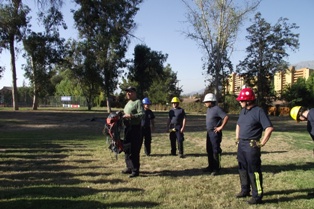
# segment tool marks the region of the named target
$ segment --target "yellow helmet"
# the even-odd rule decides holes
[[[173,97],[171,101],[171,103],[180,103],[180,99],[177,97]]]
[[[293,107],[290,111],[290,115],[294,120],[299,121],[299,114],[301,107],[302,106],[297,106]]]

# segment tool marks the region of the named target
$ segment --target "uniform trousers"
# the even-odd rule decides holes
[[[139,174],[140,168],[140,157],[141,137],[141,126],[139,125],[130,125],[125,127],[125,135],[124,144],[125,159],[126,167],[134,173]]]
[[[238,146],[237,158],[238,162],[238,166],[240,178],[241,188],[241,192],[249,194],[250,192],[250,185],[252,189],[252,197],[255,198],[262,199],[263,195],[263,179],[261,169],[261,149],[258,147],[252,147],[250,144],[250,140],[246,140],[240,139]]]
[[[180,132],[181,128],[181,126],[177,126],[179,125],[175,126],[175,131],[171,132],[170,133],[169,137],[171,146],[171,154],[174,155],[176,154],[176,143],[178,143],[178,150],[180,155],[183,155],[184,153],[183,140],[184,142],[184,134]]]
[[[207,130],[206,149],[208,157],[208,167],[210,170],[218,172],[220,170],[221,166],[220,161],[222,149],[221,150],[222,132],[218,132],[216,133],[212,130],[208,131]]]
[[[142,132],[141,143],[141,147],[144,140],[144,150],[146,155],[150,155],[151,153],[151,143],[152,139],[151,132],[151,127],[149,126],[146,126],[142,127]]]

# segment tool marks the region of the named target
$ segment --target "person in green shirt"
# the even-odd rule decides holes
[[[125,89],[125,90],[128,101],[124,108],[124,113],[123,117],[125,126],[124,136],[124,140],[123,147],[124,145],[125,158],[126,168],[121,172],[125,174],[130,174],[129,177],[131,178],[139,176],[140,168],[140,159],[141,137],[141,122],[144,115],[144,110],[141,101],[137,99],[136,88],[131,86]]]

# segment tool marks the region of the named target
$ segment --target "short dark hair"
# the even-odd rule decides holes
[[[124,90],[124,91],[129,92],[136,92],[136,88],[132,86],[130,86],[125,89]]]

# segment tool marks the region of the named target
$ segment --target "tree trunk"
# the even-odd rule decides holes
[[[36,66],[31,58],[32,69],[33,71],[33,90],[34,88],[33,93],[33,103],[32,110],[37,110],[38,108],[38,97],[37,82],[37,77],[36,73],[37,71]]]
[[[110,113],[111,111],[111,106],[110,99],[110,95],[107,93],[106,99],[107,103],[107,112]]]
[[[32,110],[37,110],[38,108],[38,93],[36,83],[32,84],[34,85],[33,95],[34,93],[33,98],[33,103]]]
[[[38,97],[35,93],[35,89],[34,91],[33,102],[32,110],[37,110],[38,108]]]
[[[19,110],[18,103],[17,105],[18,99],[18,93],[16,81],[17,80],[16,75],[15,55],[14,44],[14,37],[12,37],[10,41],[10,51],[11,61],[12,79],[12,102],[13,110]]]
[[[216,67],[215,72],[215,94],[217,99],[217,103],[221,101],[221,96],[219,87],[220,83],[220,78],[221,80],[220,76],[221,66],[221,58],[219,49],[218,48],[217,53],[218,53],[215,67]]]
[[[91,96],[88,96],[90,97],[86,99],[87,101],[88,111],[91,111],[92,107],[92,105]]]

